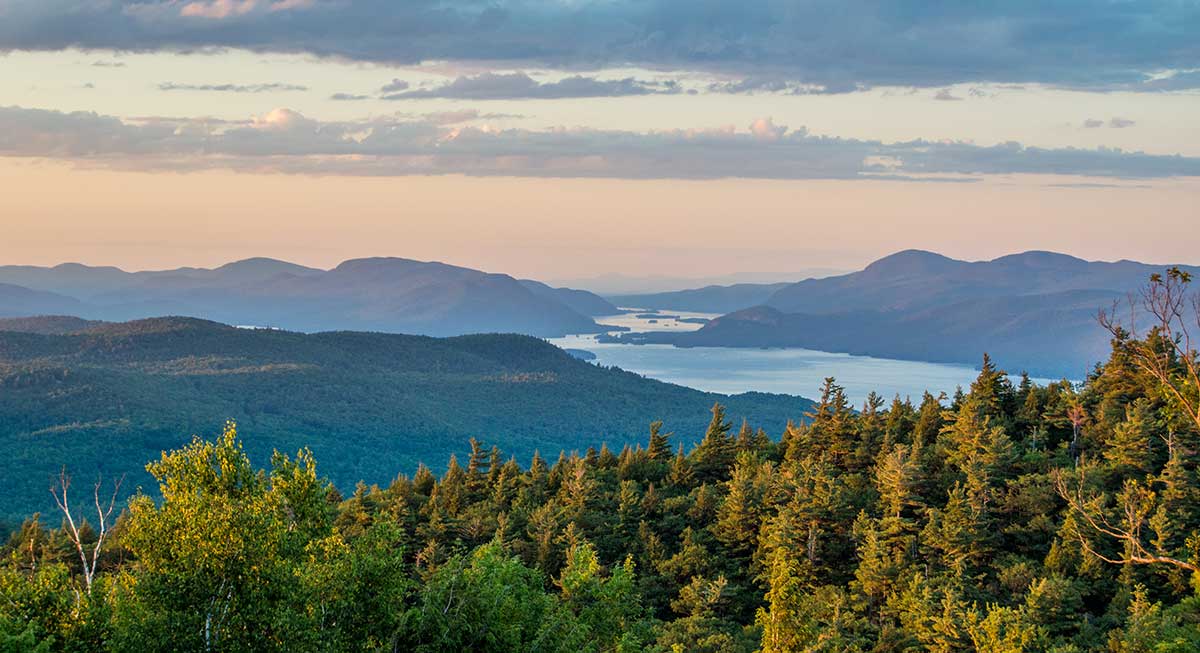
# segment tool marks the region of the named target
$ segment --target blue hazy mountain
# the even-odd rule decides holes
[[[74,298],[48,291],[35,290],[11,284],[0,283],[0,317],[15,317],[35,315],[74,313],[80,311],[82,304]]]
[[[1026,370],[1037,375],[1081,378],[1093,364],[1108,357],[1109,335],[1097,322],[1098,311],[1122,302],[1166,266],[1126,261],[1094,262],[1049,252],[1028,252],[980,262],[961,261],[926,251],[908,250],[880,259],[859,272],[827,278],[805,280],[779,289],[759,306],[728,313],[691,333],[628,334],[621,337],[625,342],[669,343],[681,346],[796,347],[874,356],[948,363],[978,363],[985,351],[1011,371]]]
[[[607,300],[619,306],[708,313],[727,313],[763,304],[778,291],[790,285],[787,281],[778,283],[744,283],[729,285],[712,285],[694,289],[655,293],[609,296]]]
[[[566,288],[556,288],[544,283],[534,280],[521,280],[521,284],[536,295],[553,299],[560,302],[579,313],[591,317],[614,315],[622,312],[619,308],[605,299],[589,291]]]
[[[17,301],[5,315],[14,316],[67,312],[84,318],[119,321],[162,315],[185,315],[235,324],[270,326],[302,331],[363,330],[446,336],[480,332],[512,332],[546,337],[601,331],[590,316],[618,312],[616,308],[592,294],[441,263],[395,258],[351,259],[328,271],[257,257],[211,269],[194,268],[132,273],[113,268],[67,264],[49,268],[22,266],[0,267],[0,281],[33,290],[56,293],[77,301],[75,305],[33,304],[27,309]]]

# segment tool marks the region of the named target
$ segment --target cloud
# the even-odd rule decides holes
[[[382,96],[387,100],[401,100],[439,98],[470,100],[552,99],[631,96],[655,94],[673,94],[682,91],[677,83],[640,81],[630,77],[613,80],[604,80],[578,75],[551,82],[538,82],[528,75],[520,72],[506,74],[489,72],[473,76],[461,76],[440,86],[422,89],[406,90]]]
[[[227,17],[244,15],[254,10],[257,4],[256,0],[200,0],[184,4],[180,11],[180,16],[191,17],[199,17],[217,19],[222,19]]]
[[[315,0],[194,0],[188,2],[184,2],[179,10],[179,16],[220,20],[257,13],[270,13],[311,8]]]
[[[455,174],[482,176],[649,178],[703,179],[729,177],[772,179],[863,179],[966,180],[988,175],[1028,174],[1137,179],[1200,177],[1200,157],[1154,155],[1117,149],[1035,148],[1011,142],[988,147],[968,143],[919,140],[893,143],[811,135],[804,127],[790,130],[763,117],[746,129],[671,130],[643,132],[585,129],[501,129],[463,124],[469,116],[378,117],[356,121],[320,121],[283,107],[241,123],[185,118],[148,118],[135,122],[83,111],[74,113],[10,107],[0,109],[0,156],[49,158],[124,169],[182,171],[217,168],[262,172],[372,176]]]
[[[1127,188],[1148,189],[1154,188],[1153,186],[1145,184],[1109,183],[1075,182],[1077,183],[1066,182],[1068,183],[1056,183],[1046,185],[1049,187],[1075,189],[1095,189],[1118,188],[1129,189]]]
[[[839,82],[828,84],[820,84],[804,83],[789,79],[762,77],[749,77],[744,79],[711,83],[706,87],[709,93],[746,94],[766,93],[788,95],[814,95],[846,93],[865,90],[864,86],[850,82]]]
[[[371,99],[371,96],[365,95],[345,93],[338,92],[340,93],[335,93],[330,96],[330,100],[339,101],[358,101]]]
[[[1142,90],[1167,92],[1169,91],[1192,90],[1200,88],[1200,69],[1181,71],[1172,71],[1168,74],[1161,76],[1155,76],[1143,82],[1139,85]]]
[[[119,68],[126,67],[126,63],[120,61],[98,60],[91,64],[92,67],[112,68]]]
[[[787,133],[788,129],[786,126],[776,126],[771,117],[756,119],[749,127],[750,132],[756,139],[767,141],[775,141],[780,139]]]
[[[873,0],[746,0],[739,2],[660,0],[575,0],[568,2],[449,0],[92,0],[5,0],[0,25],[0,50],[93,50],[194,52],[229,46],[259,52],[300,53],[392,64],[438,61],[486,63],[505,68],[547,68],[582,71],[624,66],[714,73],[728,79],[749,78],[784,80],[795,88],[841,89],[895,85],[940,88],[960,83],[1039,83],[1079,89],[1160,91],[1200,88],[1200,76],[1194,72],[1200,59],[1200,4],[1175,0],[1103,1],[1053,0],[953,3],[892,3]],[[1164,78],[1160,71],[1185,71]]]
[[[183,84],[167,82],[158,84],[159,91],[193,91],[216,92],[247,93],[258,93],[296,91],[308,91],[308,86],[280,83],[269,83],[244,85],[232,84]]]
[[[1083,128],[1092,129],[1106,127],[1120,129],[1134,126],[1137,123],[1133,120],[1119,117],[1114,117],[1106,122],[1100,119],[1090,118],[1085,120],[1082,124]]]
[[[395,93],[407,90],[410,86],[409,82],[396,78],[395,79],[381,87],[380,92],[385,94],[390,93]]]
[[[518,114],[494,113],[482,113],[474,109],[459,110],[423,113],[413,116],[437,125],[450,125],[479,120],[495,120],[518,119],[525,117]]]
[[[961,101],[963,98],[953,95],[950,89],[946,88],[938,90],[934,97],[935,100],[944,101]]]

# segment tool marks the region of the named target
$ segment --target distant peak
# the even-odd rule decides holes
[[[252,257],[225,264],[215,269],[216,272],[226,272],[256,270],[302,272],[306,271],[313,272],[319,272],[320,270],[281,260],[267,257]]]
[[[333,270],[339,272],[366,272],[370,273],[389,272],[407,272],[417,270],[439,270],[481,273],[477,270],[448,264],[437,261],[425,261],[396,257],[370,257],[345,260]]]
[[[866,267],[864,272],[896,275],[936,271],[948,268],[962,262],[937,253],[924,250],[910,249],[900,251],[877,260]]]
[[[54,266],[49,269],[60,271],[84,272],[93,271],[125,272],[119,268],[112,266],[91,266],[76,262],[66,262]]]
[[[1065,265],[1074,266],[1086,264],[1085,260],[1065,254],[1050,251],[1038,250],[1029,251],[1003,256],[989,262],[995,264],[1018,264],[1030,267],[1060,267]]]
[[[416,266],[429,264],[426,262],[398,257],[366,257],[345,260],[334,268],[340,270],[344,269],[367,268],[397,266]]]

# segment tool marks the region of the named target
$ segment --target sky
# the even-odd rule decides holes
[[[1057,250],[1091,259],[1200,263],[1194,237],[1200,203],[1200,3],[1189,1],[1023,1],[966,3],[773,0],[488,0],[0,0],[0,263],[53,264],[70,260],[138,269],[217,264],[251,256],[271,256],[326,268],[350,257],[386,255],[435,260],[550,280],[621,274],[740,280],[790,279],[815,269],[853,269],[894,250],[915,247],[975,260],[1031,249]]]

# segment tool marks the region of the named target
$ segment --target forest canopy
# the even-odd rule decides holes
[[[520,461],[473,439],[466,459],[452,458],[440,477],[425,466],[384,486],[362,484],[344,497],[324,478],[310,451],[274,455],[265,470],[254,466],[233,423],[213,440],[197,439],[147,465],[159,492],[138,494],[115,513],[105,513],[115,478],[95,484],[85,510],[65,500],[61,512],[29,517],[4,548],[0,574],[0,650],[5,651],[764,651],[1182,652],[1200,650],[1200,491],[1196,454],[1200,439],[1200,364],[1187,327],[1187,274],[1175,270],[1154,278],[1143,299],[1157,323],[1141,334],[1112,312],[1101,319],[1113,334],[1111,356],[1078,387],[1066,381],[1039,387],[1024,376],[1012,378],[985,357],[976,381],[953,397],[926,395],[917,402],[873,396],[854,409],[831,378],[815,407],[776,438],[749,423],[734,424],[716,404],[702,439],[688,450],[657,421],[642,444],[613,451],[605,447]],[[68,497],[66,473],[57,488]]]

